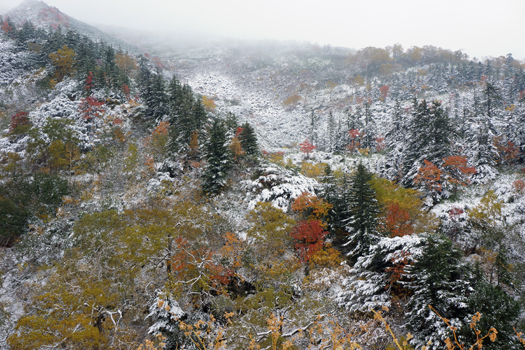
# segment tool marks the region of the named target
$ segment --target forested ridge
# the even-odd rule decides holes
[[[138,50],[107,43],[74,30],[59,9],[38,7],[38,19],[53,17],[52,25],[0,18],[0,267],[0,347],[7,349],[445,349],[463,348],[518,349],[525,347],[523,310],[525,233],[525,63],[509,55],[478,61],[465,54],[431,46],[348,49],[302,44],[246,45],[137,54]]]

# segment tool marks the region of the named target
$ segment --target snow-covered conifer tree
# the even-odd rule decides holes
[[[380,237],[377,226],[378,224],[377,220],[380,210],[379,205],[376,198],[376,194],[370,183],[372,175],[361,162],[359,163],[356,171],[351,180],[351,186],[349,190],[348,203],[349,212],[351,216],[347,223],[347,228],[349,235],[345,244],[351,249],[347,254],[354,262],[360,256],[367,254],[371,245],[377,243]]]
[[[209,195],[217,194],[224,188],[225,184],[226,173],[231,166],[231,161],[227,144],[226,129],[221,119],[215,119],[209,131],[209,138],[205,146],[205,156],[207,164],[203,177],[203,182],[202,186],[203,192]]]

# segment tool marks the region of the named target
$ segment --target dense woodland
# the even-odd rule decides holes
[[[477,343],[488,349],[524,349],[525,228],[525,64],[509,55],[480,61],[456,52],[430,46],[404,49],[399,45],[353,51],[328,47],[306,46],[284,53],[268,52],[255,57],[251,51],[226,50],[226,55],[236,55],[222,71],[250,85],[253,75],[267,76],[263,88],[271,87],[274,94],[275,125],[296,130],[291,139],[279,139],[239,101],[212,93],[205,95],[189,74],[200,66],[193,61],[182,62],[165,53],[136,55],[64,27],[34,26],[31,22],[15,23],[8,17],[0,18],[0,239],[1,272],[0,331],[3,349],[467,349]],[[63,16],[53,7],[45,15]]]

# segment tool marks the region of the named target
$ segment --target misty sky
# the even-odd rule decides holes
[[[453,50],[461,49],[471,57],[499,56],[511,53],[518,59],[525,59],[523,19],[525,15],[525,0],[500,0],[496,1],[480,0],[332,0],[315,1],[303,0],[78,0],[45,0],[47,4],[58,8],[64,13],[91,24],[102,24],[154,31],[187,32],[209,33],[214,35],[239,38],[303,40],[318,44],[350,47],[358,49],[368,46],[383,47],[399,43],[405,48],[412,46],[434,45]],[[0,0],[0,13],[4,13],[22,2],[22,0]]]

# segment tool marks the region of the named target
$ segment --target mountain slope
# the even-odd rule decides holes
[[[438,48],[424,47],[417,57],[413,48],[393,54],[387,49],[369,48],[359,51],[295,43],[225,44],[175,51],[154,51],[139,59],[92,41],[89,37],[70,41],[51,26],[72,21],[57,10],[31,0],[19,9],[18,21],[27,16],[47,27],[32,38],[16,28],[0,32],[0,217],[0,348],[29,350],[60,347],[70,349],[136,349],[157,333],[168,349],[193,349],[197,339],[208,348],[235,349],[280,347],[293,343],[295,349],[336,349],[357,343],[364,348],[386,348],[392,339],[379,320],[368,319],[369,307],[383,309],[394,334],[413,334],[414,349],[432,340],[432,349],[442,349],[449,328],[436,316],[429,317],[431,304],[456,327],[466,326],[477,311],[483,314],[479,335],[488,333],[484,323],[498,329],[494,350],[519,348],[512,326],[520,323],[518,299],[525,288],[523,272],[525,249],[525,180],[523,171],[525,144],[525,63],[498,59],[480,64]],[[381,209],[374,230],[359,231],[356,219],[376,201]],[[307,138],[319,148],[313,152],[301,144]],[[259,154],[252,128],[264,142]],[[469,345],[476,341],[474,333],[464,339]],[[364,202],[357,193],[368,193]],[[466,264],[478,261],[479,269]]]

